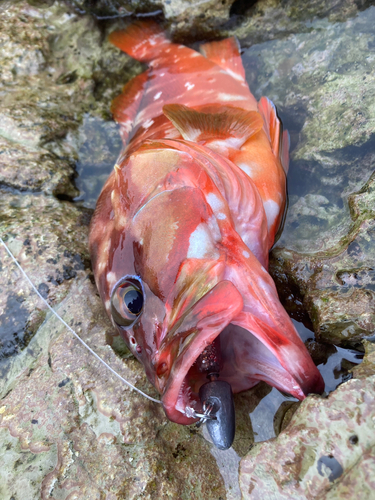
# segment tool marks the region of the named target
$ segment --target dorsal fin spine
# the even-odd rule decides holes
[[[238,148],[253,135],[262,129],[263,125],[263,121],[261,115],[255,111],[246,111],[240,108],[218,105],[212,105],[204,106],[199,109],[195,109],[179,104],[168,104],[163,107],[163,112],[179,131],[184,139],[196,142],[205,142],[211,140],[216,140],[232,138],[237,139],[236,147]]]

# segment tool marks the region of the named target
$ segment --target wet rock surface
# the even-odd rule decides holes
[[[363,484],[373,486],[373,388],[375,368],[373,344],[362,340],[373,337],[374,328],[374,148],[374,9],[365,1],[310,2],[261,0],[257,2],[152,2],[146,3],[76,2],[74,7],[58,2],[4,3],[0,7],[0,233],[43,296],[109,364],[146,393],[156,396],[141,368],[109,324],[92,282],[87,245],[88,225],[96,197],[121,148],[116,126],[110,119],[109,104],[126,81],[143,69],[107,43],[106,33],[135,19],[129,15],[161,10],[175,40],[189,41],[237,34],[245,50],[244,59],[249,84],[256,97],[267,94],[277,105],[285,126],[291,132],[290,203],[284,231],[271,257],[271,267],[285,305],[294,318],[314,326],[316,338],[307,342],[315,363],[323,365],[338,351],[334,345],[366,349],[365,361],[353,370],[353,377],[326,398],[309,397],[302,405],[264,384],[236,397],[236,437],[232,448],[224,453],[213,448],[204,429],[180,427],[167,421],[161,407],[128,390],[92,357],[40,301],[0,246],[0,452],[6,459],[0,473],[0,498],[49,498],[197,498],[216,499],[261,498],[354,498],[358,490],[367,499]],[[124,19],[99,24],[96,17],[119,15]],[[354,363],[349,363],[334,370],[350,370]],[[243,455],[240,471],[240,489],[238,482],[238,465]],[[77,7],[95,15],[81,15]],[[279,435],[274,441],[260,442]]]
[[[161,407],[130,390],[109,374],[57,319],[48,314],[46,320],[30,343],[16,385],[2,401],[0,411],[0,435],[1,447],[7,449],[7,460],[1,471],[2,498],[24,498],[23,493],[26,483],[30,492],[29,498],[66,498],[70,495],[84,499],[113,494],[113,498],[162,498],[167,495],[176,498],[218,498],[226,494],[209,446],[198,433],[193,433],[187,428],[168,423]],[[103,359],[132,383],[155,396],[138,362],[132,358],[122,361],[105,340],[111,336],[112,328],[104,313],[88,275],[74,281],[66,298],[57,306],[57,311]],[[209,485],[194,482],[195,473],[211,477]]]
[[[82,18],[57,2],[50,6],[43,4],[37,8],[26,3],[6,4],[1,7],[0,31],[1,55],[0,90],[2,98],[0,104],[0,139],[1,157],[0,186],[20,191],[41,192],[70,200],[79,194],[74,183],[76,163],[79,157],[79,150],[85,138],[79,128],[87,115],[109,119],[108,103],[120,90],[127,73],[127,66],[133,68],[128,71],[130,76],[137,68],[126,56],[119,58],[116,50],[107,42],[103,42],[101,33],[94,20],[88,17]],[[111,68],[106,75],[103,71],[106,67]],[[99,98],[105,96],[106,106]]]
[[[289,207],[283,232],[271,255],[271,270],[284,303],[293,317],[313,326],[316,340],[308,340],[307,345],[316,363],[323,363],[330,350],[340,350],[332,345],[366,350],[363,363],[353,369],[349,360],[334,369],[335,377],[345,364],[352,373],[341,380],[346,381],[326,398],[308,397],[291,416],[286,413],[277,439],[255,445],[240,464],[240,485],[243,498],[265,498],[265,491],[270,498],[306,499],[373,498],[374,449],[373,430],[375,417],[373,409],[374,368],[372,343],[375,326],[375,303],[373,273],[374,223],[373,191],[375,160],[373,151],[375,116],[372,103],[375,86],[372,58],[373,32],[370,25],[375,17],[375,7],[344,19],[338,14],[346,11],[349,4],[342,3],[324,19],[316,19],[294,34],[253,46],[245,52],[248,80],[257,97],[265,94],[277,103],[280,114],[291,135],[291,163],[289,177]]]
[[[366,351],[363,363],[352,370],[352,379],[341,385],[326,398],[311,396],[302,403],[298,409],[292,408],[293,414],[284,416],[282,431],[277,439],[255,445],[240,464],[240,485],[243,498],[259,499],[264,497],[266,491],[270,498],[285,499],[311,500],[316,498],[327,499],[349,499],[358,497],[371,500],[373,497],[374,485],[373,481],[375,446],[373,431],[375,418],[374,399],[375,363],[375,349],[373,343],[364,341]]]
[[[375,19],[375,8],[371,7],[346,21],[332,22],[328,18],[311,21],[308,30],[254,46],[247,50],[244,56],[249,83],[256,96],[266,95],[278,104],[280,114],[291,135],[291,164],[288,178],[289,194],[289,207],[283,232],[272,253],[271,268],[286,303],[290,295],[300,299],[311,320],[318,340],[348,347],[359,347],[362,338],[372,334],[375,327],[375,305],[373,268],[374,216],[373,190],[375,162],[373,147],[375,135],[375,109],[373,105],[375,82],[372,23]]]
[[[73,0],[73,4],[82,12],[90,13],[99,19],[107,19],[113,17],[122,18],[123,22],[127,23],[130,17],[157,17],[177,40],[184,41],[202,40],[206,36],[217,36],[221,28],[230,20],[230,10],[234,0],[204,0],[197,2],[188,0],[78,0]]]
[[[374,468],[374,430],[375,411],[373,403],[375,375],[361,379],[353,379],[342,385],[326,399],[311,396],[302,403],[284,432],[276,440],[256,445],[240,463],[240,480],[241,490],[244,498],[259,499],[264,498],[267,491],[269,498],[286,499],[307,499],[362,498],[369,499],[373,498],[374,484],[373,480]]]

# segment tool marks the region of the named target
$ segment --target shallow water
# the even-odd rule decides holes
[[[118,132],[118,126],[113,122],[106,121],[97,116],[92,116],[86,114],[78,132],[79,141],[80,145],[78,153],[79,158],[76,167],[77,174],[76,185],[80,192],[79,196],[73,200],[88,208],[95,208],[97,199],[106,180],[111,172],[119,154],[122,148],[121,139]]]
[[[283,232],[276,246],[284,247],[303,252],[311,252],[329,249],[347,233],[352,223],[348,203],[348,196],[362,187],[374,169],[373,155],[374,149],[374,120],[368,110],[372,108],[375,64],[374,35],[375,7],[371,7],[346,21],[333,23],[324,18],[305,23],[305,31],[280,39],[254,45],[243,52],[243,60],[249,85],[257,100],[264,94],[274,102],[285,128],[289,131],[291,142],[291,158],[288,180],[289,207]]]

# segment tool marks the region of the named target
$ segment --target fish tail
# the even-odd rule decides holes
[[[156,23],[152,21],[138,21],[124,30],[114,31],[109,36],[109,41],[114,45],[135,59],[142,62],[148,62],[158,56],[161,50],[165,49],[165,46],[171,43],[166,37],[162,28]]]
[[[200,45],[200,52],[207,58],[224,69],[236,79],[240,81],[245,81],[245,71],[241,59],[239,42],[234,36],[220,41],[210,42]]]

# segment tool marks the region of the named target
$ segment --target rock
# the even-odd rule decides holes
[[[373,269],[374,213],[373,193],[375,157],[373,152],[375,113],[374,105],[375,73],[369,61],[375,58],[372,50],[373,38],[372,24],[375,20],[375,8],[371,7],[352,18],[333,23],[326,19],[312,21],[309,29],[283,38],[262,43],[245,51],[244,58],[250,86],[256,96],[266,95],[277,104],[284,123],[291,133],[291,163],[288,178],[289,206],[283,232],[272,253],[270,268],[287,307],[290,302],[287,297],[292,296],[301,302],[301,309],[307,310],[315,330],[317,340],[347,347],[360,348],[361,340],[372,333],[375,327],[375,297]],[[349,3],[342,2],[337,8],[345,10]],[[292,314],[299,315],[294,304]]]
[[[0,23],[0,42],[2,46],[0,57],[1,72],[0,79],[0,91],[2,95],[0,106],[0,141],[1,157],[0,185],[21,191],[40,192],[70,199],[79,194],[74,184],[76,163],[79,159],[83,132],[79,128],[89,114],[102,120],[109,118],[109,102],[120,90],[125,81],[137,72],[138,66],[133,64],[127,73],[130,60],[107,42],[103,44],[101,34],[93,19],[80,17],[57,2],[53,6],[43,5],[38,9],[22,2],[13,5],[7,4],[3,7]],[[104,77],[103,68],[112,68]],[[104,102],[99,98],[105,94]],[[108,127],[113,130],[113,122]]]
[[[2,401],[0,409],[1,447],[7,447],[10,454],[0,473],[2,498],[21,497],[26,487],[30,498],[65,498],[69,495],[84,499],[114,494],[120,497],[137,498],[141,495],[151,498],[194,496],[197,489],[208,498],[217,498],[225,495],[215,460],[209,452],[209,445],[196,433],[191,433],[189,428],[167,422],[161,407],[127,388],[90,354],[55,317],[48,313],[46,320],[28,345],[33,355],[25,359],[14,387]],[[130,381],[151,395],[157,396],[147,380],[140,364],[132,357],[123,362],[106,342],[106,334],[113,331],[88,276],[82,276],[74,281],[67,296],[56,309],[90,346],[104,358],[106,362]],[[198,484],[190,479],[193,472],[204,477],[210,477],[210,481]],[[38,458],[35,465],[32,457]]]
[[[240,485],[243,497],[252,499],[264,498],[310,500],[316,498],[333,499],[340,498],[349,499],[359,497],[370,500],[373,496],[374,484],[371,479],[374,470],[375,442],[373,430],[375,418],[375,410],[373,406],[375,374],[374,355],[375,349],[372,343],[367,342],[365,361],[353,370],[354,378],[341,385],[326,398],[311,395],[299,406],[277,439],[255,445],[240,464]]]
[[[27,195],[21,196],[3,192],[0,198],[1,221],[2,235],[10,249],[44,298],[48,299],[50,305],[58,304],[67,294],[73,279],[83,275],[89,263],[89,256],[87,246],[87,234],[90,215],[87,211],[42,195],[38,196]],[[46,312],[36,294],[30,288],[21,273],[11,263],[11,259],[0,244],[1,271],[0,276],[0,309],[1,313],[0,364],[1,375],[0,393],[3,397],[15,383],[15,377],[26,361],[25,356],[32,360],[35,354],[25,348],[44,320]]]
[[[338,498],[357,498],[372,499],[375,484],[372,480],[374,469],[375,443],[373,430],[375,417],[375,411],[373,405],[375,376],[364,379],[354,379],[342,385],[325,400],[318,397],[310,397],[303,402],[287,427],[276,440],[256,445],[240,463],[240,484],[243,497],[255,500],[259,498],[296,499],[301,500],[319,498],[329,499]]]
[[[326,398],[310,396],[297,408],[285,402],[278,411],[275,422],[282,430],[276,439],[254,445],[240,464],[240,485],[243,498],[307,499],[372,498],[375,448],[373,429],[375,415],[373,406],[374,368],[373,344],[363,339],[373,339],[375,312],[373,272],[374,253],[374,208],[373,191],[375,158],[373,152],[375,115],[373,105],[375,74],[369,63],[372,59],[374,6],[359,14],[353,2],[339,2],[328,18],[323,20],[316,19],[306,25],[309,9],[293,24],[281,26],[294,3],[285,3],[285,13],[279,16],[274,30],[266,31],[278,14],[277,5],[272,17],[267,17],[272,5],[265,2],[252,8],[256,16],[246,20],[250,32],[245,31],[245,23],[236,28],[245,43],[251,43],[258,32],[261,43],[246,50],[244,56],[250,86],[257,97],[267,95],[275,102],[285,125],[291,133],[291,164],[288,178],[289,206],[283,233],[272,252],[270,268],[285,306],[295,318],[306,322],[306,310],[313,325],[318,343],[310,340],[308,344],[316,363],[324,362],[327,353],[323,343],[366,349],[364,362],[352,369],[352,379],[341,385]],[[345,370],[352,368],[348,361],[334,370]],[[258,9],[265,5],[264,14]]]
[[[74,0],[73,3],[81,11],[92,13],[96,17],[105,19],[111,17],[118,17],[122,18],[124,23],[129,16],[158,16],[160,21],[165,21],[165,26],[176,40],[178,39],[180,42],[188,40],[192,41],[201,39],[208,35],[217,34],[219,28],[229,20],[230,10],[234,0],[205,0],[198,2],[192,2],[188,0],[119,0],[115,1],[99,0]]]
[[[371,0],[361,0],[357,1],[349,0],[312,0],[307,3],[303,3],[298,0],[260,0],[256,1],[236,0],[232,6],[230,13],[230,20],[222,28],[222,34],[229,36],[234,33],[240,40],[242,47],[247,47],[267,41],[277,39],[281,39],[296,33],[307,33],[311,31],[310,21],[325,18],[331,22],[345,22],[349,18],[354,17],[361,11],[367,8],[372,4]]]

